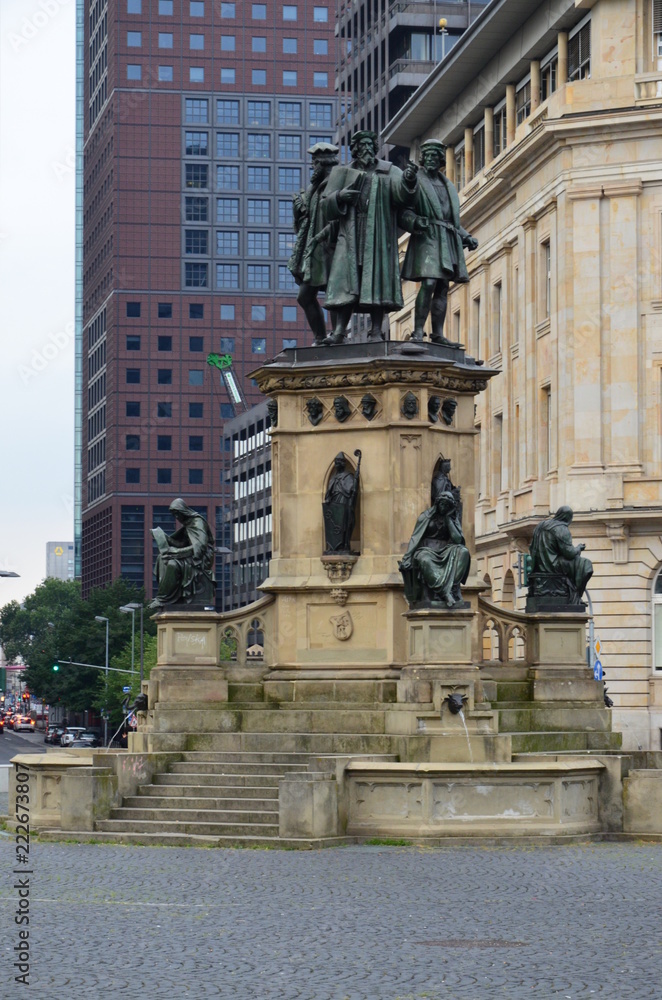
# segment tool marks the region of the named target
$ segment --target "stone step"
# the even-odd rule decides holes
[[[497,707],[499,722],[499,732],[506,733],[549,731],[584,731],[605,732],[611,729],[611,715],[603,707],[557,708],[534,707],[530,705],[526,708],[508,709]]]
[[[184,773],[192,775],[203,774],[233,775],[238,774],[280,774],[299,773],[307,770],[307,764],[300,763],[296,764],[240,761],[225,762],[207,761],[203,760],[199,761],[186,760],[173,763],[170,769],[171,773]]]
[[[609,732],[521,732],[511,734],[513,754],[520,753],[559,752],[594,751],[619,749],[621,744],[621,734]]]
[[[264,751],[184,751],[182,755],[184,761],[199,762],[206,761],[216,763],[257,763],[286,764],[293,765],[298,764],[306,768],[311,754],[294,752]]]
[[[208,824],[219,823],[238,825],[272,824],[278,827],[278,811],[257,809],[253,811],[241,810],[189,809],[147,808],[122,807],[111,810],[109,820],[121,820],[126,823],[131,823],[135,821],[162,821],[166,825],[171,822],[198,823]]]
[[[268,785],[243,785],[229,784],[224,780],[222,784],[201,785],[177,784],[152,784],[139,787],[139,797],[170,799],[191,798],[215,798],[220,794],[220,790],[232,795],[236,800],[243,799],[260,798],[264,801],[278,799],[278,784]],[[128,803],[128,799],[123,800]]]
[[[198,789],[202,786],[213,788],[248,787],[269,787],[278,788],[278,782],[281,776],[281,772],[275,772],[268,775],[254,774],[220,775],[216,773],[205,774],[163,773],[153,775],[153,783],[158,786],[165,785],[176,787],[194,787]]]
[[[261,683],[236,682],[230,682],[228,685],[228,701],[232,703],[237,702],[245,703],[252,702],[263,702],[263,687]]]
[[[169,821],[109,819],[96,822],[96,828],[101,832],[128,834],[155,834],[159,837],[169,833],[184,835],[188,834],[219,837],[257,837],[278,839],[278,824],[209,822]]]
[[[385,730],[384,710],[347,710],[323,709],[306,711],[287,708],[263,713],[242,712],[242,723],[241,728],[243,732],[279,732],[287,734],[305,732],[311,734],[322,733],[331,735],[344,734],[384,734]]]
[[[531,700],[531,684],[526,681],[496,681],[496,700],[499,704],[499,708],[505,702],[512,702],[516,703],[523,702],[527,702]]]
[[[115,829],[111,831],[63,831],[54,829],[40,831],[40,839],[49,842],[73,841],[98,843],[131,844],[140,846],[203,847],[212,847],[230,849],[249,848],[283,849],[314,849],[331,845],[338,846],[356,842],[356,838],[342,837],[317,840],[282,838],[275,836],[224,836],[155,832],[128,832],[121,829]]]
[[[140,795],[123,798],[121,809],[194,810],[232,811],[241,812],[277,812],[278,798],[254,795],[261,790],[253,788],[254,797],[233,796],[218,797],[191,795],[169,796]],[[231,793],[232,789],[221,789]]]
[[[286,752],[321,754],[389,754],[393,752],[393,737],[387,734],[359,733],[314,733],[297,731],[287,732],[223,732],[209,733],[189,732],[186,738],[187,750],[235,751]]]

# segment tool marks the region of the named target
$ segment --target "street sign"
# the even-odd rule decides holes
[[[603,669],[602,664],[600,660],[596,660],[594,664],[593,673],[594,671],[594,679],[597,681],[601,681],[603,678]]]
[[[601,643],[599,638],[596,638],[594,644],[594,648],[596,656],[599,656],[601,651]]]
[[[130,686],[123,686],[122,690],[124,694],[129,693],[131,689]]]

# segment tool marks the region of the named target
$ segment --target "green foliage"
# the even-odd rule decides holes
[[[107,701],[105,687],[105,674],[98,672],[96,690],[92,703],[99,710],[106,706],[110,714],[109,731],[111,736],[120,725],[124,717],[123,704],[128,698],[130,706],[140,692],[140,664],[139,635],[136,634],[134,661],[135,672],[131,672],[132,657],[131,640],[112,660],[109,666],[124,672],[118,673],[109,670]],[[145,635],[144,644],[144,680],[148,679],[152,668],[157,664],[157,635]],[[126,695],[123,691],[123,686],[130,686],[131,690]]]
[[[48,578],[20,605],[14,601],[0,609],[0,642],[10,663],[21,657],[27,665],[22,676],[32,694],[51,704],[59,704],[71,711],[82,711],[96,705],[99,679],[105,677],[99,670],[66,664],[69,660],[105,666],[105,623],[95,622],[95,615],[109,618],[109,658],[117,656],[128,646],[130,655],[132,616],[119,611],[120,605],[143,600],[143,592],[120,578],[106,588],[97,588],[91,591],[86,601],[82,599],[79,581],[69,582]],[[156,635],[156,626],[147,612],[144,622],[145,634]],[[139,648],[139,612],[136,612],[136,647]],[[53,666],[59,659],[61,666],[58,672],[53,671]]]

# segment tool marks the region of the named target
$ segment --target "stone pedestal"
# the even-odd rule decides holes
[[[151,672],[148,688],[149,692],[149,708],[191,704],[222,703],[228,700],[228,683],[219,659],[220,643],[220,617],[214,612],[179,611],[162,613],[157,616],[157,665]]]
[[[603,703],[604,685],[595,681],[587,665],[586,652],[586,634],[587,616],[583,614],[559,614],[555,615],[530,615],[527,636],[527,657],[530,664],[529,675],[532,681],[532,696],[534,701],[574,701]]]

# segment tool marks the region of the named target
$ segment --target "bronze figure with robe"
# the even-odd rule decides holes
[[[334,471],[330,478],[323,504],[323,513],[325,533],[325,554],[351,553],[351,538],[354,530],[360,471],[361,452],[357,449],[355,453],[359,459],[355,473],[351,471],[346,457],[342,451],[334,458]]]
[[[582,555],[585,548],[584,543],[574,546],[569,526],[573,519],[573,510],[568,506],[561,506],[552,517],[544,520],[535,527],[530,548],[529,587],[529,599],[565,600],[568,605],[578,605],[593,573],[592,561]],[[527,601],[527,610],[534,610]]]
[[[207,521],[181,499],[176,499],[170,506],[169,510],[181,524],[172,535],[166,535],[161,528],[151,529],[159,550],[155,567],[155,574],[158,586],[157,596],[149,606],[158,609],[173,605],[213,606],[215,602],[215,541]]]
[[[410,606],[442,604],[449,608],[463,605],[460,588],[467,580],[471,562],[470,553],[466,547],[456,500],[449,491],[439,495],[434,505],[422,513],[418,518],[407,549],[399,565],[403,578],[406,598]]]

